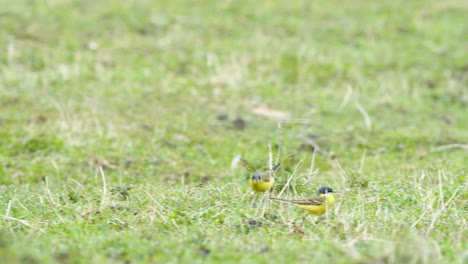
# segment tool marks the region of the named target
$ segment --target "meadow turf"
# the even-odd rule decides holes
[[[468,263],[468,30],[466,1],[288,1],[284,0],[242,1],[64,1],[0,1],[0,263],[372,263]],[[291,205],[274,202],[264,203],[251,192],[247,179],[252,172],[269,168],[269,153],[284,164],[277,173],[272,197],[297,198],[313,194],[320,185],[328,185],[339,191],[335,208],[323,217],[308,217],[301,227],[303,212]],[[310,145],[317,143],[324,154]]]

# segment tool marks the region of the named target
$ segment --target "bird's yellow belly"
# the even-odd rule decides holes
[[[307,213],[314,215],[321,215],[325,213],[326,211],[326,206],[324,205],[318,205],[320,206],[314,205],[298,205],[298,207],[305,211]]]
[[[250,180],[250,184],[253,190],[257,192],[264,192],[268,190],[272,187],[274,183],[274,179],[273,178],[269,178],[271,179],[267,182],[261,180],[259,181]]]
[[[328,197],[327,195],[327,201],[320,205],[306,205],[298,204],[297,206],[306,212],[312,215],[322,215],[329,209],[334,205],[334,200],[333,196],[329,195]]]

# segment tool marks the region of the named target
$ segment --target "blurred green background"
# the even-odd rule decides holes
[[[468,199],[467,189],[468,85],[468,5],[463,1],[266,1],[15,1],[0,0],[0,221],[0,260],[11,263],[144,263],[227,262],[258,263],[291,261],[309,263],[466,263]],[[259,207],[250,206],[254,196],[246,180],[252,172],[269,167],[269,145],[274,159],[283,162],[272,197],[277,195],[291,176],[291,184],[284,194],[290,199],[312,194],[318,186],[326,184],[340,191],[334,214],[317,220],[310,218],[302,228],[295,222],[303,213],[290,205],[266,204],[267,215],[261,217]],[[316,143],[323,152],[314,152]]]

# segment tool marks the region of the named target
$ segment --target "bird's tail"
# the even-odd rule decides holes
[[[290,203],[294,203],[294,201],[290,200],[283,199],[279,198],[270,197],[270,200],[274,200],[282,202]]]
[[[281,165],[281,163],[279,163],[274,166],[273,167],[271,170],[273,172],[275,172]]]

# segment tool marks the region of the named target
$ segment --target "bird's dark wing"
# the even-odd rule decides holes
[[[272,172],[271,171],[267,171],[265,172],[261,172],[260,174],[263,181],[268,182],[269,182],[272,175]]]
[[[304,199],[294,200],[290,201],[294,203],[296,204],[307,205],[322,205],[324,202],[326,198],[327,197],[313,196],[312,196]]]
[[[268,182],[270,181],[271,175],[272,177],[274,173],[281,165],[281,163],[279,163],[275,165],[271,170],[265,171],[260,173],[261,176],[263,181]]]

